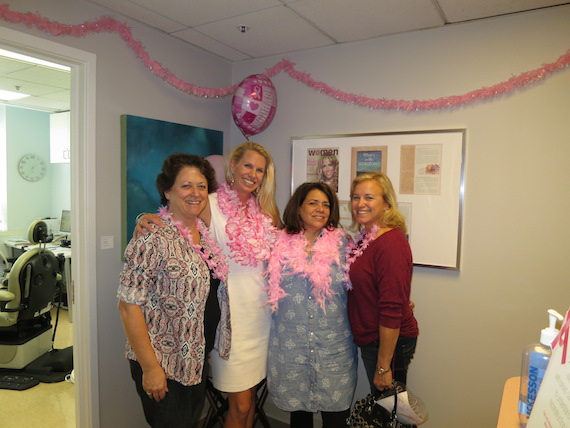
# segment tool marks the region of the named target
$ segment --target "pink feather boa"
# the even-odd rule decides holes
[[[325,311],[325,301],[331,298],[334,293],[330,288],[331,282],[331,268],[334,263],[341,268],[346,279],[348,278],[341,261],[343,239],[346,235],[342,229],[323,229],[312,249],[312,258],[307,258],[305,249],[308,243],[303,233],[291,235],[282,230],[277,236],[266,271],[268,299],[267,303],[273,312],[277,309],[279,300],[288,295],[281,286],[283,278],[283,269],[291,270],[285,275],[299,275],[310,280],[312,287],[312,294],[319,306]],[[350,288],[349,282],[345,281],[347,288]]]
[[[225,229],[228,237],[228,245],[230,249],[230,257],[243,266],[255,266],[269,258],[277,229],[272,224],[272,219],[261,211],[254,196],[250,196],[245,207],[241,203],[237,192],[229,187],[228,183],[224,183],[219,186],[217,193],[218,203],[222,213],[228,217]]]

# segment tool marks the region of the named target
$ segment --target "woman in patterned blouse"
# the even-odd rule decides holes
[[[356,384],[356,348],[353,341],[347,314],[347,278],[345,268],[345,254],[347,247],[347,238],[343,230],[338,228],[339,218],[339,202],[331,187],[323,183],[304,183],[295,191],[284,212],[284,229],[280,231],[271,254],[267,270],[269,305],[273,311],[273,316],[270,334],[267,378],[270,396],[278,408],[291,413],[290,427],[309,428],[313,426],[313,413],[320,410],[324,428],[345,428]]]
[[[208,162],[196,155],[177,154],[167,157],[157,178],[157,187],[164,207],[160,211],[164,226],[152,234],[135,236],[125,249],[125,263],[120,278],[118,307],[127,337],[126,355],[130,362],[131,372],[148,423],[153,427],[193,427],[204,399],[204,385],[202,381],[207,343],[213,342],[213,338],[205,338],[204,316],[208,302],[217,306],[217,300],[208,299],[210,292],[210,274],[207,254],[214,254],[199,231],[198,216],[207,204],[208,193],[216,190],[215,172]],[[218,291],[221,309],[220,336],[229,337],[229,311],[225,293]],[[228,358],[229,344],[218,352]]]

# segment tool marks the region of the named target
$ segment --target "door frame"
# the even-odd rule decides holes
[[[73,312],[73,349],[75,384],[75,419],[77,427],[99,427],[99,392],[97,327],[96,234],[96,121],[96,55],[91,53],[0,26],[0,48],[68,66],[71,70],[71,149],[72,153],[71,170],[71,196],[73,249],[72,270],[74,293]]]

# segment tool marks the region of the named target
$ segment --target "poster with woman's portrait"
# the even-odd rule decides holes
[[[338,184],[339,162],[338,156],[339,150],[338,148],[313,148],[307,149],[307,182],[313,182],[318,181],[327,184],[332,188],[334,192],[338,192]]]

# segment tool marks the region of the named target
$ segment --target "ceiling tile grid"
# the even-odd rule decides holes
[[[199,26],[194,29],[254,58],[279,54],[325,46],[334,44],[334,41],[285,6],[280,6],[274,8],[264,9],[255,13],[243,15]],[[242,25],[248,27],[247,31],[242,32],[237,28]]]
[[[157,13],[175,20],[188,27],[193,27],[244,15],[262,11],[269,8],[283,5],[283,1],[275,0],[180,0],[128,0],[132,3],[156,12]],[[105,0],[107,3],[112,2],[117,2],[117,0]]]
[[[306,0],[291,4],[290,8],[320,28],[339,43],[351,42],[373,38],[384,35],[433,27],[445,24],[438,10],[432,0],[359,0],[355,1],[337,0]]]
[[[550,0],[292,0],[131,0],[86,0],[146,24],[231,61],[237,61],[350,42],[370,39],[386,35],[437,27],[452,23],[457,23],[565,4],[570,2]],[[239,26],[249,27],[245,33],[240,33]]]

